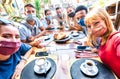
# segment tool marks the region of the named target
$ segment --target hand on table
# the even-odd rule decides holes
[[[30,36],[29,38],[28,36],[28,40],[31,42],[35,40],[34,36]]]
[[[52,25],[48,25],[47,29],[48,28],[52,28],[53,26]]]

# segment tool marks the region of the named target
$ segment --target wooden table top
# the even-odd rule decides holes
[[[72,79],[71,77],[70,70],[71,66],[75,61],[80,59],[81,58],[76,58],[75,55],[76,54],[75,51],[78,45],[78,44],[73,43],[74,41],[74,39],[71,39],[64,44],[59,44],[55,43],[55,41],[46,42],[48,43],[47,46],[43,47],[44,48],[39,48],[33,47],[33,48],[35,52],[46,51],[48,52],[48,56],[43,56],[35,57],[35,54],[33,54],[30,56],[26,65],[33,60],[36,59],[43,57],[45,58],[46,57],[50,58],[54,60],[57,66],[57,69],[55,74],[53,78],[51,79]],[[85,42],[87,38],[82,38],[84,39],[77,39],[77,41],[81,41],[84,45],[84,41]],[[100,59],[97,55],[97,57],[92,56],[94,57],[90,56],[92,57],[88,57],[99,61],[100,61]],[[20,79],[20,75],[19,77],[16,79]]]

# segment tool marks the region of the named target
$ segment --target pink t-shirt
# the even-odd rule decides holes
[[[99,56],[104,64],[108,66],[117,76],[118,77],[120,78],[120,32],[116,32],[112,34],[111,34],[108,39],[106,43],[104,45],[100,46],[99,52]]]

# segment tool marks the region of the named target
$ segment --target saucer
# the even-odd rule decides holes
[[[98,69],[96,65],[95,64],[91,70],[87,70],[89,69],[85,67],[85,64],[87,63],[82,63],[80,66],[81,71],[86,75],[89,76],[94,76],[98,74]]]
[[[51,64],[50,61],[46,60],[46,64],[47,62],[45,69],[40,70],[40,68],[39,70],[37,65],[34,65],[34,69],[35,73],[40,74],[46,74],[47,71],[51,68]]]
[[[84,33],[79,31],[80,32],[71,32],[71,38],[75,39],[84,38],[85,36],[85,34]]]
[[[79,35],[79,33],[77,32],[73,32],[72,35],[74,37],[78,37]]]
[[[66,36],[68,37],[58,40],[53,40],[57,43],[65,43],[72,38],[70,36]]]
[[[44,40],[46,41],[50,39],[50,36],[48,35],[46,36],[44,36]]]

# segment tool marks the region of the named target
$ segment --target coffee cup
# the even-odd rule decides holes
[[[45,58],[40,58],[35,61],[35,65],[38,71],[46,72],[46,69],[47,63]]]
[[[94,61],[90,60],[86,60],[84,64],[84,66],[87,70],[91,71],[89,70],[92,70],[95,65]]]

